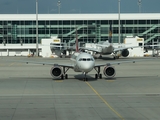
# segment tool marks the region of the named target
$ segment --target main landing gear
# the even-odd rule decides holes
[[[69,67],[63,67],[62,72],[63,72],[61,76],[61,79],[68,79],[68,74],[66,74],[69,69]],[[95,79],[99,79],[98,78],[102,79],[102,74],[100,72],[100,66],[96,67],[93,68],[96,70],[97,74],[95,74]],[[84,74],[84,78],[83,79],[84,81],[88,81],[87,74],[87,72],[82,73]]]
[[[96,70],[97,74],[95,74],[95,79],[99,79],[98,78],[102,79],[102,74],[100,74],[100,66],[93,68]]]
[[[119,56],[113,56],[113,58],[114,60],[119,59]]]
[[[63,74],[61,75],[61,79],[68,79],[68,74],[66,74],[69,69],[68,66],[66,70],[65,68],[67,67],[63,67]]]

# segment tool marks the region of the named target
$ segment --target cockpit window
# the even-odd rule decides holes
[[[82,61],[82,58],[80,58],[79,61]]]
[[[87,58],[87,61],[93,61],[93,59],[91,58]]]
[[[79,61],[93,61],[93,58],[80,58]]]
[[[83,58],[83,61],[86,61],[86,58]]]

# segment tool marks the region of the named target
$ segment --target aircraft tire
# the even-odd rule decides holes
[[[88,81],[88,78],[84,78],[83,81]]]
[[[68,79],[68,74],[65,74],[65,79]]]
[[[98,79],[98,74],[95,74],[95,79]]]
[[[62,74],[61,77],[62,81],[64,78],[64,76]]]
[[[99,74],[99,78],[102,79],[102,74]]]

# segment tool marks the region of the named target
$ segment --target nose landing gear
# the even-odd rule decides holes
[[[88,81],[88,79],[86,75],[88,73],[84,72],[83,75],[84,73],[84,78],[83,79],[84,81]]]

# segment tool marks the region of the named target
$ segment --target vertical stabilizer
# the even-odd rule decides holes
[[[112,43],[112,22],[110,22],[109,35],[109,43]]]
[[[79,52],[78,43],[78,38],[77,31],[77,27],[76,30],[76,52]]]

